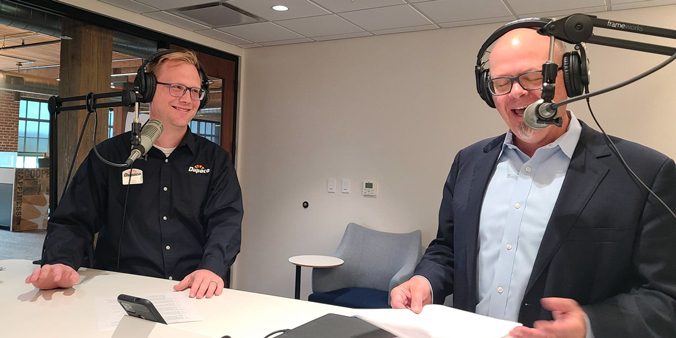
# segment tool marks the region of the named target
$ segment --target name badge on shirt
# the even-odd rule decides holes
[[[122,172],[122,183],[123,185],[127,185],[132,184],[132,185],[139,184],[143,184],[143,171],[139,169],[127,169]]]

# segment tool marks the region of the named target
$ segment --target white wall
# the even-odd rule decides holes
[[[355,222],[381,231],[406,232],[421,228],[425,245],[434,237],[443,184],[455,154],[460,149],[478,140],[505,132],[506,128],[497,113],[484,104],[476,94],[473,68],[479,46],[499,25],[485,25],[440,30],[246,50],[243,59],[239,132],[238,173],[243,189],[245,211],[242,250],[234,269],[233,284],[236,289],[293,297],[294,266],[287,261],[290,256],[302,254],[331,254],[338,244],[347,222]],[[592,106],[607,132],[645,144],[676,158],[676,116],[672,107],[676,106],[676,65],[672,65],[648,78],[623,89],[592,99]],[[626,79],[662,61],[667,57],[598,46],[588,46],[588,55],[592,63],[592,91]],[[597,13],[598,17],[676,29],[676,5],[637,10]],[[352,193],[326,193],[327,178],[343,179],[351,179]],[[378,181],[378,196],[372,199],[361,196],[360,185],[365,178]],[[593,125],[585,104],[568,106],[580,118]],[[302,296],[305,300],[310,290],[310,269],[303,269]],[[624,35],[629,39],[647,41],[640,35]],[[309,201],[309,209],[302,209],[302,201]]]

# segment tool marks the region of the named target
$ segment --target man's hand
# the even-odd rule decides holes
[[[193,272],[187,276],[178,284],[174,286],[174,291],[181,291],[190,288],[190,292],[189,297],[192,298],[202,299],[203,297],[210,298],[214,295],[218,296],[222,293],[224,286],[224,282],[221,277],[210,271],[205,269],[201,269]]]
[[[575,300],[564,298],[544,298],[540,301],[545,309],[552,311],[554,321],[535,321],[534,328],[522,327],[518,327],[512,330],[509,335],[516,338],[584,338],[587,330],[584,311]]]
[[[409,309],[418,315],[422,311],[422,307],[432,303],[432,296],[429,283],[426,278],[419,276],[415,276],[393,289],[390,294],[391,298],[391,307],[397,309]]]
[[[79,281],[79,275],[72,267],[62,264],[53,264],[55,265],[45,264],[44,266],[35,269],[32,274],[25,279],[26,284],[32,284],[37,288],[45,290],[47,289],[64,288],[70,288]]]

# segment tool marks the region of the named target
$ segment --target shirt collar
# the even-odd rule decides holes
[[[195,139],[192,132],[191,131],[189,125],[183,138],[177,147],[177,148],[181,146],[186,145],[193,154],[197,153],[196,152],[196,148]]]
[[[542,147],[551,148],[558,146],[561,150],[568,158],[572,158],[576,146],[579,140],[581,132],[581,125],[579,121],[571,111],[567,111],[570,117],[570,122],[567,131],[554,141],[551,143]],[[505,148],[509,148],[516,149],[516,147],[513,143],[513,133],[508,129],[500,155],[504,152]]]

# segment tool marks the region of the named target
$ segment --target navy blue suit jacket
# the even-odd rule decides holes
[[[551,319],[551,313],[541,307],[539,300],[544,297],[561,297],[574,299],[583,306],[597,338],[610,337],[676,337],[676,219],[630,175],[604,141],[603,135],[582,123],[582,131],[563,184],[542,240],[519,313],[519,322],[531,326],[536,319]],[[455,308],[475,312],[477,300],[477,240],[482,200],[498,158],[505,135],[482,141],[463,149],[457,154],[444,187],[437,238],[433,240],[414,273],[426,277],[432,285],[435,303],[442,303],[447,295],[453,294]],[[621,139],[613,138],[625,160],[642,181],[672,208],[676,210],[676,167],[673,160],[649,148]]]

